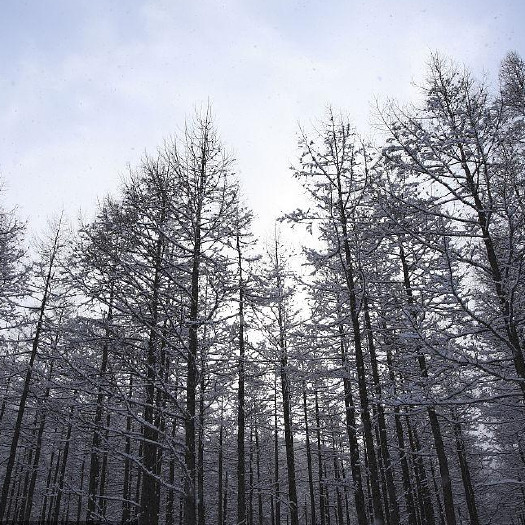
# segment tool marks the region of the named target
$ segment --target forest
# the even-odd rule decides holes
[[[61,215],[36,245],[28,247],[27,225],[5,205],[0,212],[0,523],[113,523],[147,525],[525,525],[525,63],[516,52],[509,52],[492,78],[478,79],[465,67],[437,54],[430,55],[417,100],[407,106],[392,100],[377,108],[374,143],[359,133],[346,116],[331,108],[314,126],[298,128],[298,145],[292,173],[303,189],[304,205],[283,212],[270,239],[256,239],[252,232],[254,217],[243,197],[233,156],[221,140],[209,107],[195,113],[182,131],[130,169],[118,193],[101,200],[93,217],[73,226]],[[288,234],[301,242],[297,251],[283,240]]]

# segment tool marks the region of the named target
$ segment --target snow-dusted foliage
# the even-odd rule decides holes
[[[497,89],[477,80],[466,70],[436,55],[431,57],[419,106],[401,107],[392,101],[380,110],[382,144],[364,140],[346,117],[330,109],[318,125],[299,130],[298,159],[292,170],[308,197],[307,206],[286,212],[270,241],[258,243],[251,234],[252,214],[242,202],[233,159],[219,139],[209,109],[196,115],[183,131],[130,171],[117,195],[102,200],[94,218],[69,234],[61,218],[30,259],[22,248],[24,229],[12,213],[0,212],[0,335],[2,368],[0,390],[0,522],[136,523],[140,525],[386,524],[390,525],[525,524],[525,62],[514,52],[502,61]],[[300,229],[304,245],[298,254],[282,240]]]

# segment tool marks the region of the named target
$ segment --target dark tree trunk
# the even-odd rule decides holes
[[[332,428],[332,439],[333,461],[334,474],[335,482],[337,519],[337,525],[344,525],[342,497],[341,492],[341,481],[339,465],[339,456],[338,451],[336,445],[335,432]]]
[[[409,416],[406,416],[405,421],[408,432],[410,446],[412,451],[418,499],[420,510],[420,514],[426,525],[435,525],[434,507],[432,501],[429,485],[423,459],[421,447],[416,429],[412,427]]]
[[[127,524],[130,520],[131,516],[130,509],[131,483],[131,464],[130,460],[131,450],[131,441],[132,419],[131,413],[128,412],[126,419],[126,428],[124,468],[123,487],[122,518],[122,523]],[[132,402],[133,388],[133,376],[130,372],[129,379],[128,404]]]
[[[44,408],[51,391],[49,384],[52,376],[53,368],[53,361],[51,361],[47,377],[48,383],[42,401],[42,412],[35,448],[35,453],[31,469],[31,477],[27,493],[27,499],[24,512],[23,521],[30,521],[32,511],[33,501],[41,454],[43,437],[45,427],[46,413]],[[55,348],[58,341],[58,334],[55,339]]]
[[[242,260],[240,244],[239,233],[237,233],[236,240],[236,246],[238,258],[239,286],[239,340],[238,383],[237,446],[237,525],[246,525],[246,497],[245,474],[246,470],[245,459],[245,355],[244,320],[244,286],[242,268]]]
[[[436,452],[438,459],[444,502],[447,525],[456,525],[453,494],[450,474],[440,426],[435,408],[432,406],[428,406],[427,411],[431,427]],[[400,258],[402,266],[405,290],[408,302],[414,322],[417,322],[417,313],[413,307],[414,301],[408,265],[402,243],[400,243]],[[428,371],[425,357],[419,349],[418,354],[418,361],[422,376],[426,381],[428,378]]]
[[[200,388],[199,409],[198,447],[198,469],[197,476],[198,498],[198,525],[205,525],[205,512],[204,489],[204,417],[205,419],[204,410],[205,380],[205,366],[203,353],[201,352]]]
[[[61,506],[62,497],[64,485],[65,475],[69,453],[72,429],[72,423],[74,408],[71,407],[63,452],[63,456],[56,491],[56,499],[54,505],[53,519],[55,523],[58,523]]]
[[[321,525],[325,525],[326,521],[325,510],[325,485],[323,477],[323,463],[321,442],[320,414],[319,410],[318,393],[316,389],[314,393],[315,399],[315,408],[316,430],[318,465],[319,500],[319,512]]]
[[[342,255],[344,262],[343,266],[349,299],[350,313],[354,342],[355,358],[358,380],[358,387],[361,406],[361,418],[363,425],[363,435],[367,453],[369,468],[375,524],[380,525],[384,524],[384,517],[379,486],[379,480],[378,467],[375,449],[367,388],[367,374],[363,352],[358,303],[357,299],[353,264],[350,246],[346,214],[344,208],[344,198],[341,182],[341,174],[337,172],[337,187],[339,220],[342,237],[342,243],[344,252]]]
[[[1,425],[5,412],[7,400],[8,398],[9,389],[11,382],[11,377],[8,377],[6,382],[4,394],[1,407],[0,408],[0,436],[3,429]]]
[[[99,492],[98,496],[100,504],[100,511],[105,520],[106,509],[107,507],[107,500],[105,496],[107,469],[108,455],[109,437],[111,417],[111,414],[108,409],[106,416],[106,427],[104,435],[104,448],[102,456],[101,473],[100,477]]]
[[[291,408],[291,398],[288,379],[286,358],[282,358],[281,363],[281,381],[283,401],[283,412],[285,435],[285,445],[287,460],[288,482],[288,496],[290,512],[291,525],[298,525],[298,516],[297,495],[295,475],[295,468],[294,449],[292,423]]]
[[[262,487],[262,482],[260,468],[260,462],[261,456],[260,452],[259,437],[257,421],[256,419],[255,424],[255,435],[256,457],[256,462],[257,484],[258,516],[258,525],[263,525],[263,510]]]
[[[191,277],[191,302],[189,322],[189,342],[187,358],[186,401],[185,436],[185,464],[186,472],[184,486],[184,519],[185,525],[196,525],[196,500],[195,496],[196,482],[195,418],[196,410],[197,366],[198,338],[199,289],[201,246],[201,210],[199,202],[197,210]],[[201,173],[201,179],[204,180],[204,173]]]
[[[50,258],[42,299],[40,304],[38,318],[33,339],[30,358],[25,376],[12,438],[0,497],[0,522],[3,521],[8,501],[9,491],[15,462],[18,444],[20,437],[24,414],[29,393],[32,377],[34,364],[38,351],[45,313],[49,297],[51,283],[53,278],[54,266],[54,261],[58,251],[60,228],[58,228],[55,236]]]
[[[358,525],[367,525],[368,523],[362,478],[359,446],[357,436],[357,430],[354,401],[353,400],[352,387],[349,375],[349,367],[347,359],[345,344],[345,337],[343,325],[339,322],[338,327],[341,358],[344,376],[343,381],[344,390],[345,418],[346,429],[350,450],[350,460],[352,477],[354,492],[354,500],[358,523]]]
[[[390,525],[399,525],[399,510],[388,444],[388,438],[385,414],[382,402],[382,393],[372,325],[370,315],[368,296],[365,293],[363,299],[363,305],[366,331],[372,371],[372,376],[376,398],[375,408],[377,413],[380,457],[384,467],[383,471],[386,483],[386,490],[384,496],[388,495],[388,503],[385,507],[387,516],[387,520]]]
[[[101,428],[103,413],[104,389],[101,383],[104,381],[108,366],[110,330],[113,314],[113,299],[114,287],[111,283],[108,311],[106,319],[106,324],[105,339],[102,350],[102,355],[100,367],[98,375],[99,381],[96,403],[95,417],[93,423],[94,427],[92,439],[89,476],[88,488],[87,523],[91,523],[97,521],[96,514],[98,514],[98,492],[100,481],[100,468]]]
[[[82,461],[80,475],[80,485],[79,489],[77,509],[76,517],[76,521],[78,524],[81,520],[81,515],[83,507],[82,505],[83,493],[84,479],[85,471],[86,457],[84,456]]]
[[[40,514],[40,521],[43,522],[45,521],[47,514],[47,508],[49,500],[49,494],[52,481],[52,476],[54,461],[56,454],[55,450],[53,448],[51,455],[49,465],[48,474],[46,478],[46,485],[44,495],[42,508]],[[55,435],[57,430],[55,429]]]
[[[166,495],[166,525],[174,525],[175,509],[175,495],[173,487],[175,480],[175,460],[174,453],[172,450],[169,465],[169,469],[168,480],[170,487],[167,488]],[[174,446],[177,429],[176,418],[173,418],[172,425],[172,431],[171,435],[172,439],[172,446]]]
[[[399,455],[403,485],[404,497],[406,505],[409,525],[417,525],[417,521],[409,466],[400,409],[398,405],[394,405],[394,418]],[[395,396],[396,394],[396,381],[390,345],[386,342],[387,362],[389,370],[389,376]]]
[[[226,471],[225,484],[224,494],[223,515],[223,523],[227,523],[228,515],[228,495],[229,497],[228,488],[228,471]]]
[[[466,501],[471,523],[471,525],[480,525],[475,498],[475,494],[471,479],[469,466],[468,464],[465,444],[460,421],[456,410],[453,409],[452,414],[453,420],[454,434],[456,442],[456,450],[460,466]]]
[[[161,269],[164,250],[162,233],[159,233],[156,243],[154,265],[155,263],[154,276],[151,290],[152,294],[150,305],[150,329],[147,346],[146,394],[144,413],[144,423],[142,427],[143,439],[143,461],[144,467],[141,496],[141,504],[139,525],[158,525],[160,501],[160,489],[156,474],[158,470],[158,448],[159,430],[157,425],[156,408],[158,408],[158,399],[156,395],[156,384],[159,378],[159,368],[157,356],[158,350],[159,309],[161,278]],[[164,212],[161,218],[161,225],[164,221]]]
[[[278,431],[277,408],[277,395],[276,378],[274,384],[274,486],[275,508],[275,518],[274,525],[280,525],[281,521],[280,494],[279,467],[279,440]]]
[[[219,434],[219,440],[218,463],[218,525],[224,525],[223,504],[223,434],[224,430],[222,416],[223,418],[222,410],[221,406],[221,420]]]
[[[308,479],[309,487],[311,522],[312,525],[317,525],[316,514],[316,508],[314,486],[313,479],[312,458],[309,431],[307,400],[306,385],[303,380],[303,406],[305,426],[305,433],[306,449],[307,459]]]
[[[248,524],[253,525],[254,521],[254,509],[253,505],[254,491],[254,475],[253,462],[254,456],[253,433],[253,421],[251,421],[250,430],[250,434],[249,461],[249,487]]]

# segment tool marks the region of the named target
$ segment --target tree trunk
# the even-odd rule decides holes
[[[400,409],[397,403],[394,407],[394,420],[400,461],[405,503],[406,505],[409,525],[417,525],[417,520],[411,482],[409,466],[407,456],[407,451],[405,442]],[[394,395],[397,396],[396,381],[391,348],[390,345],[391,341],[385,340],[386,353],[389,372],[389,376]],[[383,328],[385,332],[385,339],[387,331],[386,323],[383,323]]]
[[[303,406],[305,426],[305,433],[306,449],[307,459],[308,479],[309,487],[311,522],[312,525],[317,525],[316,514],[316,508],[314,488],[313,479],[312,458],[309,431],[306,386],[305,381],[303,381]]]
[[[434,505],[433,507],[426,471],[423,460],[422,453],[416,429],[412,427],[408,414],[405,418],[409,438],[410,446],[412,451],[418,499],[420,508],[420,514],[426,525],[435,525]]]
[[[260,454],[259,437],[257,421],[256,419],[255,424],[255,435],[256,457],[256,462],[257,484],[258,516],[258,525],[263,525],[263,511],[262,488],[262,482],[260,468]]]
[[[378,468],[375,450],[367,389],[367,377],[363,352],[359,314],[354,276],[354,271],[348,233],[347,218],[344,208],[344,198],[341,183],[341,175],[337,172],[337,188],[339,212],[339,220],[342,234],[343,254],[344,262],[343,266],[349,299],[350,311],[354,341],[355,359],[358,378],[358,387],[361,406],[361,418],[363,425],[363,435],[366,447],[369,467],[375,524],[383,525],[384,517],[379,486],[379,479]]]
[[[161,268],[164,250],[162,233],[159,233],[155,249],[155,263],[154,276],[151,290],[152,294],[150,305],[150,328],[147,346],[146,394],[144,413],[144,423],[142,427],[143,441],[142,455],[144,467],[141,496],[141,505],[139,525],[158,525],[160,501],[160,489],[156,474],[158,470],[158,448],[159,430],[156,424],[156,410],[157,406],[156,385],[158,378],[158,369],[157,356],[158,348],[159,310],[161,275]],[[165,221],[161,217],[161,224]]]
[[[27,498],[23,520],[24,521],[30,521],[33,503],[33,501],[41,454],[43,437],[45,426],[46,413],[43,407],[35,448],[35,453],[31,470],[31,477],[27,493]],[[51,390],[49,384],[52,374],[54,361],[51,361],[47,377],[48,383],[42,401],[42,406],[45,406]],[[57,343],[58,334],[55,339],[55,343]]]
[[[456,443],[456,449],[460,466],[466,501],[471,523],[471,525],[480,525],[475,498],[475,492],[471,480],[470,471],[467,459],[466,449],[461,426],[457,412],[454,408],[452,413],[454,432]]]
[[[428,406],[427,411],[430,423],[439,465],[447,525],[456,525],[456,521],[454,509],[454,502],[451,481],[448,464],[439,422],[435,408],[432,406]],[[408,302],[414,322],[417,322],[417,314],[414,308],[414,301],[408,265],[402,243],[399,243],[400,253],[400,258],[402,266],[405,290]],[[425,357],[419,348],[418,351],[418,361],[420,368],[422,377],[426,380],[428,379],[428,371]]]
[[[198,497],[198,525],[205,525],[205,512],[204,489],[204,409],[205,379],[205,365],[202,350],[201,353],[200,387],[199,410],[198,446],[198,470],[197,475]]]
[[[122,523],[127,524],[130,520],[131,516],[130,509],[131,483],[131,463],[130,459],[131,451],[131,441],[132,419],[131,413],[129,411],[126,418],[126,428],[124,468],[123,487],[122,518]],[[130,372],[129,379],[128,402],[131,406],[133,392],[133,376]]]
[[[72,422],[74,410],[73,405],[70,410],[68,425],[66,435],[60,472],[56,489],[57,492],[56,499],[54,504],[53,521],[58,524],[60,510],[66,470],[72,431]]]
[[[8,498],[11,479],[16,458],[18,444],[20,437],[23,419],[30,388],[34,365],[38,350],[45,313],[49,297],[51,283],[53,278],[54,262],[58,251],[60,227],[58,227],[55,235],[45,282],[44,290],[39,309],[38,318],[32,344],[31,354],[24,381],[22,393],[20,399],[16,420],[10,447],[0,499],[0,522],[4,519]]]
[[[189,322],[189,341],[187,359],[186,398],[185,441],[185,464],[186,472],[184,486],[184,515],[185,525],[195,525],[197,516],[195,503],[196,473],[195,428],[197,375],[198,331],[199,297],[200,257],[201,257],[200,206],[198,206],[195,230],[191,279],[191,302]],[[201,177],[205,176],[201,172]]]
[[[223,432],[224,432],[222,419],[223,415],[221,405],[221,420],[219,434],[219,441],[218,464],[218,525],[224,525],[223,502]]]
[[[275,490],[274,494],[275,500],[275,518],[274,525],[280,525],[281,521],[280,494],[279,467],[279,442],[278,431],[277,408],[277,396],[276,377],[274,383],[274,484]]]
[[[87,523],[92,523],[97,521],[95,511],[98,515],[98,491],[100,480],[100,458],[101,436],[101,425],[103,414],[104,389],[101,383],[104,379],[107,371],[108,363],[110,328],[113,316],[113,303],[114,285],[111,283],[108,311],[106,321],[105,339],[102,350],[102,357],[98,375],[99,381],[96,403],[95,417],[93,423],[94,427],[91,448],[90,466],[88,488]]]
[[[237,446],[237,525],[246,525],[246,497],[245,474],[246,469],[245,460],[245,355],[244,320],[244,286],[242,270],[242,260],[239,235],[237,231],[236,240],[236,246],[238,258],[239,285],[239,340],[238,383]]]
[[[367,525],[368,523],[362,478],[359,446],[357,436],[357,430],[355,412],[355,407],[352,392],[352,387],[349,375],[349,367],[347,359],[345,344],[345,337],[343,325],[339,321],[338,325],[339,339],[342,366],[344,375],[343,377],[346,429],[350,450],[350,457],[351,469],[354,492],[354,500],[358,523],[358,525]],[[338,316],[341,317],[340,311]]]
[[[390,455],[388,447],[388,438],[386,420],[382,400],[382,394],[376,352],[370,314],[368,297],[365,292],[363,299],[363,305],[366,331],[372,371],[372,376],[376,398],[376,405],[379,437],[380,455],[384,468],[384,475],[386,479],[386,491],[385,498],[388,493],[388,505],[385,505],[387,520],[390,525],[399,525],[399,511]]]
[[[326,521],[325,510],[325,483],[323,477],[323,464],[321,442],[320,414],[319,409],[318,394],[317,390],[314,391],[315,401],[316,436],[317,444],[318,468],[319,498],[319,512],[321,525],[325,525]]]

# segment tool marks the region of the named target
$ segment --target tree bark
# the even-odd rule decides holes
[[[31,353],[24,381],[22,393],[20,399],[16,420],[10,447],[0,499],[0,523],[4,518],[8,500],[9,490],[15,462],[18,444],[20,437],[23,419],[32,378],[34,364],[38,351],[45,313],[49,297],[51,284],[53,277],[54,267],[54,263],[58,250],[59,243],[60,227],[58,227],[55,235],[46,277],[45,282],[43,296],[40,304],[38,318],[32,344]]]

